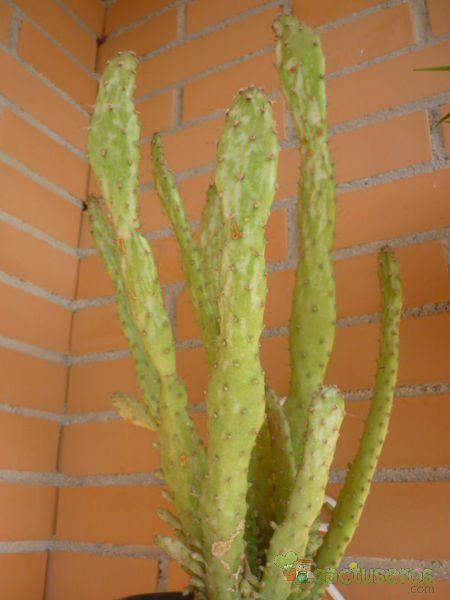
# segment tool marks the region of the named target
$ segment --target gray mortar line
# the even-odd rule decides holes
[[[9,47],[1,43],[0,44],[0,48],[17,61],[20,66],[30,73],[40,81],[46,85],[61,98],[68,102],[71,106],[75,108],[85,116],[89,118],[89,111],[88,111],[74,100],[67,92],[60,88],[44,75],[38,71],[31,65],[18,55],[14,54]]]
[[[24,342],[6,336],[0,335],[0,348],[2,348],[20,352],[24,354],[48,361],[67,366],[71,365],[70,355],[61,352],[49,350]]]
[[[87,74],[97,81],[98,75],[88,68],[79,58],[74,55],[57,40],[43,27],[36,21],[34,20],[12,0],[3,0],[11,9],[15,10],[22,20],[30,24],[42,34],[45,38],[49,40],[62,52]]]
[[[88,163],[86,153],[75,146],[61,135],[49,128],[27,112],[4,96],[5,95],[0,94],[0,107],[6,107],[13,113],[35,128],[42,132],[49,138],[65,149],[76,155],[79,158],[85,163]]]
[[[13,53],[17,53],[19,37],[20,33],[21,25],[21,21],[19,13],[16,9],[12,9],[12,12],[9,25],[8,32],[7,44],[9,48]]]
[[[169,575],[169,556],[158,561],[157,585],[155,591],[158,592],[165,592],[167,591]]]
[[[71,476],[56,472],[43,472],[2,469],[0,473],[0,483],[16,485],[21,484],[62,488],[80,487],[87,488],[134,486],[132,487],[159,487],[164,485],[164,481],[157,471],[125,474],[105,474],[82,476]],[[372,482],[377,483],[397,483],[450,482],[450,467],[396,467],[392,468],[384,468],[376,470]],[[331,469],[329,477],[329,484],[339,484],[344,482],[348,469]]]
[[[0,221],[5,223],[17,230],[23,232],[36,238],[45,243],[49,246],[70,256],[75,258],[79,258],[77,249],[63,242],[44,232],[1,210],[0,211]]]
[[[385,1],[357,12],[348,14],[334,21],[326,23],[315,28],[315,32],[319,34],[335,29],[342,26],[372,15],[387,9],[395,7],[406,2],[406,0],[385,0]]]
[[[54,1],[64,13],[65,13],[83,29],[88,35],[95,40],[97,40],[97,36],[96,32],[92,30],[86,22],[82,19],[61,0],[54,0]]]
[[[12,275],[0,270],[0,282],[9,286],[50,302],[67,310],[72,311],[72,300],[67,299],[36,284],[23,280],[16,276]]]
[[[412,18],[416,42],[423,42],[429,40],[432,36],[427,7],[426,0],[409,0],[410,10]]]
[[[35,182],[56,194],[64,200],[69,202],[79,208],[83,208],[83,202],[74,196],[66,190],[58,185],[48,180],[17,160],[15,158],[0,150],[0,160],[9,166],[10,166],[19,171]]]
[[[64,426],[75,426],[96,423],[106,423],[121,420],[121,418],[115,411],[111,411],[67,413],[66,414],[47,411],[10,404],[4,402],[0,404],[0,412],[31,418],[51,421],[56,422]],[[394,395],[395,399],[404,398],[411,398],[425,396],[431,397],[445,395],[450,393],[450,382],[435,382],[426,384],[404,385],[396,387]],[[346,401],[351,402],[361,402],[370,400],[374,392],[372,388],[365,389],[343,390],[342,393]],[[189,414],[193,415],[205,413],[206,409],[205,403],[193,402],[188,405]]]

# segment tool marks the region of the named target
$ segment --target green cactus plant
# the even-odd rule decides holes
[[[278,146],[271,104],[262,91],[253,87],[240,91],[227,114],[217,149],[217,169],[202,216],[198,246],[194,241],[177,187],[164,155],[162,139],[155,134],[151,145],[154,185],[179,243],[186,283],[200,329],[209,371],[206,401],[208,444],[205,449],[189,414],[185,386],[177,374],[173,335],[161,292],[151,246],[139,230],[138,197],[139,125],[133,103],[137,60],[132,53],[122,53],[108,64],[103,74],[89,130],[88,152],[101,192],[101,198],[91,198],[88,207],[94,241],[115,287],[119,318],[130,347],[142,398],[137,399],[119,392],[111,399],[120,415],[132,423],[156,431],[161,457],[162,473],[169,489],[164,495],[173,504],[174,513],[161,509],[157,514],[174,529],[174,538],[159,535],[156,541],[169,556],[180,563],[189,576],[189,587],[197,600],[235,600],[247,598],[269,600],[317,599],[323,596],[325,584],[310,582],[301,587],[292,583],[292,559],[312,558],[316,567],[337,567],[357,526],[387,430],[398,366],[398,336],[402,297],[398,265],[392,252],[385,248],[380,251],[381,338],[374,396],[356,458],[351,466],[325,536],[320,535],[325,490],[344,412],[344,400],[338,389],[323,382],[333,343],[336,315],[333,269],[331,254],[335,215],[335,187],[327,140],[324,61],[318,37],[293,17],[282,15],[275,21],[276,57],[282,88],[299,137],[301,160],[298,215],[300,249],[290,325],[291,387],[285,403],[266,383],[259,355],[266,291],[264,230],[276,188]]]

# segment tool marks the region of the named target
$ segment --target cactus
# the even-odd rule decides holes
[[[134,363],[142,398],[135,398],[118,391],[111,400],[120,415],[129,422],[157,432],[163,477],[168,487],[163,494],[174,510],[158,509],[158,516],[173,529],[174,537],[157,536],[156,542],[171,558],[179,562],[189,576],[189,587],[197,600],[270,600],[319,599],[325,591],[325,584],[311,582],[300,588],[282,574],[292,557],[313,559],[317,568],[337,567],[358,523],[387,430],[397,372],[401,287],[396,257],[386,247],[380,251],[381,337],[374,397],[355,460],[351,466],[325,536],[321,536],[322,506],[345,406],[342,395],[335,386],[324,385],[324,376],[333,343],[336,312],[331,252],[335,217],[335,188],[327,141],[324,60],[317,35],[292,17],[284,15],[275,20],[276,58],[283,92],[299,137],[301,160],[298,214],[300,249],[290,324],[291,383],[288,398],[283,400],[268,386],[258,357],[266,290],[264,230],[276,189],[278,149],[271,103],[259,88],[240,90],[227,114],[217,149],[217,168],[202,215],[198,246],[194,240],[177,186],[164,154],[162,137],[154,135],[151,146],[154,185],[178,241],[185,278],[207,358],[209,376],[206,394],[208,444],[205,450],[189,414],[186,389],[177,372],[174,338],[165,306],[150,243],[141,232],[138,213],[139,125],[133,103],[137,60],[132,53],[121,53],[105,67],[89,129],[88,155],[100,187],[101,198],[90,197],[88,208],[93,237],[106,269],[115,286],[118,314]]]

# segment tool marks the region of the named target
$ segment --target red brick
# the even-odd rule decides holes
[[[0,289],[2,301],[0,305],[0,334],[26,343],[35,345],[45,349],[61,352],[66,352],[68,348],[71,314],[69,310],[36,296],[0,282]]]
[[[11,15],[12,13],[11,9],[8,5],[1,1],[0,6],[0,41],[6,44],[8,39],[8,35]]]
[[[195,0],[187,5],[186,28],[188,35],[239,14],[247,10],[258,6],[264,3],[264,0],[229,0],[226,2],[219,0]]]
[[[2,193],[0,197],[0,208],[11,215],[73,247],[77,245],[80,215],[81,213],[79,208],[46,188],[40,185],[16,169],[0,162],[0,175],[2,182]]]
[[[71,351],[75,354],[87,354],[112,350],[125,349],[127,345],[125,338],[122,333],[115,304],[109,304],[104,306],[95,306],[76,311],[73,316],[73,321],[71,341]]]
[[[428,161],[432,159],[427,116],[425,112],[419,112],[369,125],[339,134],[332,138],[330,144],[332,156],[335,162],[335,174],[337,183],[347,182],[379,174],[388,171]]]
[[[168,591],[177,592],[187,587],[189,581],[189,577],[179,564],[173,561],[169,561],[168,580]]]
[[[250,84],[262,87],[268,94],[278,88],[278,75],[274,63],[273,51],[271,51],[261,56],[255,57],[237,65],[225,69],[187,84],[184,88],[183,97],[183,119],[187,120],[195,118],[218,109],[224,109],[228,107],[239,90],[246,87]]]
[[[30,356],[17,351],[0,348],[0,363],[2,367],[2,377],[0,381],[0,402],[54,412],[60,412],[64,401],[68,371],[67,366]]]
[[[384,61],[361,70],[330,80],[327,84],[329,104],[328,120],[332,124],[340,123],[421,99],[436,94],[448,91],[448,78],[441,72],[417,72],[413,69],[448,63],[448,58],[450,51],[450,40],[442,43]]]
[[[450,191],[449,171],[443,170],[350,192],[338,196],[337,209],[337,224],[334,244],[336,248],[341,248],[382,239],[387,240],[392,238],[445,227],[450,224],[450,212],[448,202]]]
[[[427,6],[433,35],[438,36],[450,31],[450,6],[447,0],[427,0]]]
[[[0,417],[0,469],[53,472],[56,468],[59,435],[60,427],[57,422],[1,412]]]
[[[146,16],[151,12],[157,11],[168,4],[168,0],[152,0],[150,8],[148,0],[119,0],[109,7],[106,13],[106,18],[105,33],[108,34],[118,29],[126,26]]]
[[[93,76],[87,73],[74,61],[65,54],[47,38],[36,29],[28,23],[23,21],[19,41],[19,54],[37,70],[53,83],[65,91],[84,108],[90,107],[93,103],[97,87],[97,83]]]
[[[37,173],[60,186],[79,198],[84,198],[88,170],[88,165],[72,152],[51,139],[38,129],[32,126],[5,108],[1,116],[0,142],[2,150]],[[57,163],[58,168],[54,169]]]
[[[0,84],[1,93],[13,102],[20,108],[43,124],[63,137],[79,149],[84,150],[86,145],[86,138],[88,119],[78,110],[31,73],[10,55],[2,51],[0,55],[0,69],[3,75]]]
[[[59,470],[68,475],[75,476],[83,476],[105,474],[116,474],[150,472],[160,468],[159,453],[152,445],[156,440],[156,435],[143,428],[130,424],[121,419],[116,421],[80,424],[68,425],[63,428],[59,458]]]
[[[39,599],[44,597],[44,590],[46,573],[47,555],[44,553],[27,553],[23,554],[2,554],[0,557],[0,579],[2,583],[2,592],[5,598],[9,600]]]
[[[153,545],[154,533],[170,533],[169,528],[156,514],[156,509],[168,505],[161,496],[161,486],[109,486],[107,487],[78,487],[61,488],[59,493],[56,538],[64,540],[120,544],[138,544]]]
[[[372,487],[358,528],[346,552],[353,556],[391,557],[430,560],[446,559],[449,555],[447,532],[449,527],[448,496],[450,489],[450,483],[374,483]],[[328,488],[334,496],[340,486],[335,485]]]
[[[2,541],[39,540],[48,540],[52,538],[55,504],[55,489],[50,487],[27,485],[16,485],[0,483],[0,533]]]
[[[97,47],[95,38],[90,35],[53,0],[39,0],[39,3],[34,0],[16,0],[16,4],[34,21],[38,24],[74,56],[87,66],[89,69],[93,70],[95,66]]]
[[[272,22],[278,11],[271,9],[238,22],[209,35],[187,42],[181,46],[167,51],[143,63],[138,71],[138,85],[137,92],[138,96],[173,83],[230,60],[235,59],[273,43],[273,33],[271,27]]]
[[[73,298],[74,294],[78,263],[76,258],[52,247],[35,237],[12,227],[0,221],[0,270],[24,280],[28,281],[66,298]]]
[[[173,9],[153,18],[134,28],[114,37],[107,39],[105,43],[100,46],[99,53],[99,70],[102,70],[106,62],[120,51],[134,51],[138,56],[142,56],[174,40],[177,36],[177,9]]]
[[[293,14],[306,23],[311,26],[316,26],[335,21],[344,17],[363,10],[377,4],[377,0],[341,0],[337,2],[334,0],[322,0],[319,2],[305,2],[302,0],[294,0],[293,9]]]
[[[371,59],[391,52],[414,43],[414,37],[411,17],[408,5],[404,4],[390,9],[386,9],[325,32],[321,34],[321,43],[325,54],[327,72],[333,72],[358,63],[367,61]]]
[[[90,0],[63,0],[65,5],[76,14],[98,35],[102,34],[103,25],[104,7],[98,2],[93,2]]]
[[[51,552],[49,559],[49,564],[46,588],[46,600],[81,600],[110,600],[111,598],[126,597],[137,594],[152,592],[156,590],[157,572],[157,562],[153,560],[141,559],[118,556],[106,556],[68,552]]]
[[[159,95],[144,101],[137,104],[136,108],[140,117],[141,123],[141,136],[146,137],[162,130],[169,128],[172,124],[173,94],[170,92],[165,94]]]

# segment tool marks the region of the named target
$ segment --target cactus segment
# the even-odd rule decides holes
[[[174,539],[168,536],[156,535],[155,537],[155,541],[169,556],[171,558],[177,562],[190,574],[198,577],[203,583],[204,571],[200,562],[199,562],[193,558],[193,552],[184,544],[180,540]]]
[[[200,225],[199,248],[202,272],[204,273],[208,296],[214,311],[216,321],[218,321],[218,303],[220,291],[220,280],[219,282],[221,264],[222,250],[224,239],[224,228],[221,203],[217,193],[217,189],[213,183],[208,189],[206,202],[202,213]]]
[[[252,572],[256,575],[260,574],[259,568],[265,564],[265,553],[269,544],[273,531],[271,524],[274,520],[274,491],[273,478],[274,470],[280,467],[274,463],[270,434],[266,418],[257,437],[251,457],[248,476],[248,484],[247,501],[248,505],[245,531],[246,553],[247,559]]]
[[[217,151],[216,187],[221,203],[225,232],[219,279],[221,292],[219,303],[220,338],[216,364],[211,373],[206,396],[208,433],[207,472],[202,497],[205,550],[208,562],[207,577],[207,588],[209,595],[217,600],[238,598],[238,585],[243,566],[247,479],[251,453],[264,419],[264,380],[259,357],[259,340],[263,325],[263,313],[266,290],[264,255],[264,228],[275,192],[278,146],[271,107],[264,94],[255,88],[240,92],[227,115]]]
[[[279,399],[275,391],[270,388],[266,387],[266,412],[272,450],[273,461],[276,466],[274,473],[276,480],[274,487],[274,495],[273,500],[275,507],[275,519],[278,524],[283,521],[288,503],[293,489],[297,470],[295,460],[289,426]]]
[[[381,334],[374,393],[355,460],[350,466],[327,532],[315,558],[317,568],[337,568],[348,544],[354,533],[359,522],[360,516],[370,489],[371,482],[388,429],[398,368],[398,355],[399,331],[402,303],[402,291],[399,267],[394,255],[390,249],[382,248],[379,254],[379,278],[381,293]],[[324,587],[317,584],[306,598],[316,600],[323,594]]]
[[[156,430],[157,426],[149,412],[147,407],[141,402],[132,396],[121,392],[117,392],[112,395],[111,400],[118,414],[125,420],[135,425],[152,430]]]
[[[122,54],[110,63],[101,79],[99,92],[90,125],[88,144],[90,161],[105,197],[105,203],[111,215],[111,226],[115,243],[118,269],[119,291],[125,295],[131,316],[149,364],[153,365],[159,379],[158,433],[161,444],[163,473],[165,479],[174,492],[176,508],[185,532],[193,538],[200,537],[200,527],[198,521],[198,501],[200,493],[200,484],[204,471],[204,451],[197,431],[187,411],[186,389],[176,374],[174,342],[168,317],[164,305],[153,255],[147,239],[137,232],[139,225],[136,209],[138,160],[139,154],[136,145],[139,126],[131,96],[135,86],[135,58],[128,54]],[[108,149],[106,153],[99,151],[108,139]],[[123,123],[130,123],[130,130],[122,131]]]
[[[324,74],[324,60],[318,37],[310,28],[302,25],[293,17],[282,15],[274,22],[274,29],[277,37],[276,58],[282,89],[295,124],[300,143],[301,163],[301,180],[299,192],[298,223],[300,242],[300,257],[296,275],[290,327],[290,350],[292,371],[290,392],[284,408],[289,421],[296,459],[300,458],[312,395],[322,383],[334,340],[334,328],[336,316],[335,291],[331,253],[335,216],[335,190],[332,165],[327,144],[326,101]]]
[[[100,254],[104,267],[114,283],[116,294],[116,302],[119,319],[132,354],[136,375],[143,398],[147,406],[151,422],[156,426],[159,420],[157,403],[159,394],[159,377],[143,346],[141,338],[131,315],[129,303],[124,287],[120,271],[118,246],[112,227],[108,220],[107,216],[103,210],[99,199],[90,196],[88,207],[92,235]],[[125,411],[117,411],[124,418]],[[117,410],[118,405],[114,404]]]
[[[136,57],[129,53],[121,53],[110,61],[101,78],[96,102],[89,126],[88,145],[89,160],[97,178],[102,193],[114,223],[114,228],[120,238],[133,228],[137,215],[139,148],[140,125],[134,108],[133,99],[137,61]]]
[[[303,447],[302,466],[298,473],[286,513],[285,519],[274,532],[267,556],[267,564],[264,574],[261,589],[261,599],[266,600],[286,600],[291,590],[291,583],[281,576],[279,567],[275,563],[276,557],[293,550],[300,558],[304,558],[308,542],[309,533],[322,507],[331,464],[333,458],[341,424],[344,414],[344,401],[336,387],[322,387],[315,395],[311,404],[305,442]]]
[[[195,244],[188,221],[185,214],[183,204],[172,174],[169,169],[164,155],[162,139],[157,134],[152,137],[151,150],[152,164],[155,187],[166,214],[172,226],[179,245],[183,269],[191,300],[201,332],[209,365],[212,366],[215,356],[218,331],[217,315],[209,298],[204,273],[201,266],[199,253]]]

